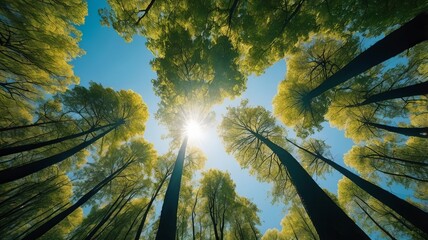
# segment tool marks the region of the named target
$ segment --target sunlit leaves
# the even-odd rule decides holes
[[[1,19],[0,24],[0,51],[1,55],[0,60],[0,84],[1,88],[0,93],[1,98],[21,98],[39,99],[44,92],[54,93],[58,91],[64,91],[68,85],[78,83],[78,78],[74,75],[70,61],[84,53],[77,45],[81,35],[75,26],[83,23],[87,12],[87,4],[83,1],[57,1],[33,3],[22,1],[4,1],[0,10]]]
[[[283,138],[284,134],[284,129],[277,125],[275,119],[270,112],[260,106],[254,107],[248,106],[248,101],[242,101],[240,106],[236,107],[229,107],[227,113],[224,117],[219,127],[219,133],[224,143],[227,152],[233,154],[243,168],[249,168],[251,174],[255,174],[260,181],[273,181],[273,195],[280,197],[286,197],[287,199],[295,194],[294,189],[290,180],[287,172],[275,154],[252,133],[255,132],[267,138],[281,146],[285,146],[285,142]]]
[[[321,124],[324,120],[323,116],[326,112],[332,100],[333,92],[321,96],[311,101],[307,99],[307,95],[310,91],[336,72],[341,68],[355,56],[358,49],[358,43],[353,39],[348,39],[335,36],[320,36],[314,38],[309,42],[300,44],[299,49],[289,56],[287,63],[287,72],[286,79],[279,85],[278,92],[273,101],[275,115],[279,117],[287,126],[294,127],[298,134],[305,136],[314,132],[314,129],[321,130]]]

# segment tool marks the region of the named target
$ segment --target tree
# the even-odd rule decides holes
[[[427,213],[391,193],[372,183],[362,178],[324,156],[325,152],[328,147],[324,142],[310,138],[308,141],[304,142],[302,147],[289,140],[286,140],[298,148],[302,160],[307,162],[310,161],[315,162],[320,161],[334,168],[350,180],[359,187],[383,204],[393,210],[422,231],[426,231],[428,227],[423,219],[427,219],[428,215]]]
[[[260,220],[257,214],[259,210],[256,205],[246,198],[237,196],[234,207],[233,212],[232,222],[230,227],[229,236],[234,236],[235,239],[253,239],[255,240],[260,239],[261,234],[255,225],[260,225]]]
[[[428,22],[426,21],[427,17],[426,18],[427,13],[421,13],[412,20],[402,26],[398,29],[388,35],[360,54],[345,66],[327,79],[320,85],[303,95],[301,99],[302,105],[306,106],[310,106],[313,99],[327,91],[355,76],[400,53],[405,50],[410,48],[426,40],[428,36],[424,33],[421,33],[420,29],[426,29]]]
[[[156,166],[154,169],[155,171],[154,176],[156,180],[156,184],[153,192],[150,198],[150,200],[146,205],[141,211],[145,210],[144,211],[139,225],[135,236],[135,240],[140,239],[141,234],[145,224],[148,217],[149,212],[154,202],[158,196],[165,183],[168,179],[172,173],[173,169],[173,165],[171,162],[172,157],[172,153],[168,153],[159,158]]]
[[[413,189],[415,193],[415,197],[426,199],[423,195],[424,190],[423,183],[428,181],[427,163],[425,151],[426,139],[418,138],[410,138],[405,142],[397,141],[394,136],[389,135],[383,140],[374,139],[368,142],[364,145],[356,145],[351,148],[348,153],[343,157],[346,164],[354,168],[365,178],[378,183],[382,180],[388,185],[395,184],[399,184],[404,186],[409,189]]]
[[[213,229],[215,238],[217,240],[224,240],[226,227],[230,220],[232,211],[234,210],[234,204],[236,196],[235,190],[235,186],[229,174],[221,172],[218,170],[211,170],[204,173],[201,182],[201,195],[205,200],[205,209],[209,214]]]
[[[1,149],[1,153],[7,154],[34,149],[45,146],[59,143],[79,137],[83,137],[82,142],[68,149],[51,156],[17,166],[13,166],[0,171],[0,175],[1,183],[13,181],[24,177],[57,163],[62,161],[95,143],[98,139],[102,138],[115,129],[114,136],[110,140],[111,143],[128,138],[132,135],[143,133],[148,115],[146,106],[139,95],[132,91],[126,91],[122,90],[117,92],[111,89],[105,89],[99,84],[92,83],[89,89],[78,86],[60,96],[64,105],[64,110],[69,114],[74,114],[81,117],[75,120],[82,123],[82,128],[89,125],[90,129],[82,132],[51,140],[9,148],[10,149]],[[100,129],[101,131],[87,141],[86,137]]]
[[[0,188],[0,237],[3,239],[21,239],[23,235],[39,226],[52,216],[66,208],[72,195],[72,179],[57,169],[52,169],[48,171],[41,172],[24,182],[2,185]],[[65,236],[72,231],[73,227],[81,222],[83,217],[83,211],[75,211],[54,228],[44,239],[60,238]]]
[[[226,151],[234,154],[237,159],[241,164],[245,164],[249,159],[252,160],[248,165],[253,168],[257,168],[261,165],[269,163],[263,155],[263,148],[271,150],[270,155],[274,154],[279,158],[278,163],[287,169],[287,175],[290,179],[303,203],[306,210],[318,233],[321,238],[332,238],[341,236],[343,237],[352,232],[352,237],[367,238],[365,234],[323,191],[290,153],[280,146],[282,142],[278,141],[279,146],[272,141],[283,138],[281,129],[275,124],[275,120],[270,113],[261,107],[248,107],[246,102],[241,102],[241,106],[229,109],[220,126],[220,134],[226,146]],[[334,226],[327,224],[327,222],[336,222]],[[271,160],[270,163],[276,165],[275,160]]]
[[[262,239],[272,240],[277,239],[319,239],[319,237],[314,226],[312,224],[310,219],[306,213],[304,208],[302,204],[298,199],[294,199],[293,203],[289,209],[287,214],[281,221],[281,230],[274,229],[270,229],[263,235]]]
[[[287,72],[285,80],[281,82],[278,88],[278,92],[273,101],[274,112],[285,125],[292,127],[296,130],[297,134],[305,136],[314,132],[314,129],[321,130],[321,124],[324,120],[324,116],[334,98],[334,93],[330,91],[316,99],[310,107],[301,104],[301,99],[306,93],[320,84],[326,79],[333,75],[355,57],[360,50],[359,43],[357,39],[349,37],[343,37],[331,35],[322,35],[313,37],[309,42],[300,43],[299,49],[290,54],[287,63]]]
[[[69,63],[72,59],[81,56],[84,52],[77,46],[82,34],[76,29],[76,25],[83,24],[84,18],[87,14],[87,5],[85,1],[77,1],[58,1],[42,2],[38,4],[29,3],[24,1],[3,1],[0,11],[2,18],[0,22],[0,43],[2,47],[0,61],[1,70],[0,75],[0,98],[2,102],[9,98],[17,100],[28,99],[36,100],[45,93],[55,93],[59,91],[64,91],[69,84],[77,84],[79,80],[74,74]]]
[[[185,153],[188,139],[189,138],[185,137],[178,153],[177,157],[167,190],[165,194],[165,198],[162,206],[161,215],[159,226],[156,237],[156,239],[175,239],[176,232],[178,204],[180,189]]]
[[[142,141],[138,142],[133,142],[124,145],[117,149],[111,148],[106,158],[100,159],[105,168],[101,168],[97,165],[95,170],[90,167],[85,171],[91,171],[94,173],[86,176],[92,176],[88,179],[85,179],[85,185],[97,180],[98,178],[102,178],[96,185],[91,188],[73,204],[71,206],[57,214],[46,222],[26,235],[23,239],[34,239],[41,236],[59,223],[70,214],[88,201],[108,184],[109,184],[119,176],[126,176],[128,168],[138,167],[141,171],[141,165],[147,162],[149,167],[153,157],[152,145]],[[79,191],[85,190],[83,188]]]
[[[413,227],[410,223],[398,215],[380,202],[367,195],[364,191],[353,184],[347,179],[340,179],[338,186],[338,195],[339,201],[365,230],[370,233],[374,234],[375,232],[380,233],[382,237],[387,237],[393,239],[395,238],[400,239],[404,238],[419,239],[426,239],[426,234]]]

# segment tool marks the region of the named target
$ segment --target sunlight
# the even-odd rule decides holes
[[[202,128],[200,123],[194,120],[191,120],[187,122],[185,126],[185,133],[189,138],[194,140],[197,139],[201,139],[202,137]]]

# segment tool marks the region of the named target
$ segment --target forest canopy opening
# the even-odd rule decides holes
[[[199,140],[202,138],[203,134],[203,130],[201,125],[198,121],[191,119],[186,122],[184,130],[185,135],[189,137],[190,139],[195,140]]]

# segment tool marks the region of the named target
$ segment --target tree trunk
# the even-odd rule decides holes
[[[188,137],[186,136],[184,139],[178,154],[176,161],[165,196],[164,201],[162,208],[161,213],[158,231],[157,230],[156,240],[174,240],[176,233],[177,213],[179,196],[183,166]]]
[[[143,229],[149,212],[158,194],[164,183],[169,175],[170,174],[165,174],[165,175],[161,182],[158,186],[155,192],[152,196],[149,202],[146,207],[141,221],[138,227],[137,232],[135,236],[135,240],[139,240]]]
[[[370,239],[333,201],[317,184],[292,155],[282,148],[256,132],[250,131],[258,139],[271,149],[278,157],[287,170],[291,180],[313,224],[316,229],[320,239]]]
[[[118,205],[117,207],[121,207],[116,211],[116,209],[113,210],[110,215],[102,225],[100,225],[100,228],[95,231],[93,236],[88,237],[85,239],[100,239],[101,234],[110,226],[116,222],[112,221],[114,220],[129,202],[132,198],[133,199],[136,193],[132,193],[133,189],[129,192],[128,191],[129,196],[128,197],[122,205],[122,199],[121,201]],[[119,235],[111,235],[110,232],[116,228],[114,226],[108,233],[109,234],[105,235],[110,237],[108,238],[117,239],[116,237]],[[95,235],[96,233],[102,226],[104,228],[96,234],[98,235]],[[107,225],[105,225],[105,222],[108,222],[106,221],[110,219],[111,219]],[[112,215],[113,215],[111,218],[109,217]],[[120,227],[120,226],[121,225],[117,226]],[[114,212],[114,216],[113,214]]]
[[[99,134],[91,139],[80,144],[70,149],[52,156],[33,162],[20,166],[8,168],[0,171],[0,184],[9,182],[20,179],[34,173],[53,165],[62,161],[75,154],[80,151],[89,146],[104,136],[111,131],[115,129],[124,122],[117,123],[111,128]]]
[[[20,129],[28,128],[38,126],[51,124],[62,123],[66,122],[75,121],[70,119],[71,120],[64,120],[52,121],[46,122],[36,123],[25,125],[10,127],[8,127],[0,128],[0,132],[15,130]]]
[[[304,101],[309,103],[313,99],[336,86],[345,82],[349,79],[358,75],[388,59],[428,39],[428,13],[423,12],[410,21],[403,25],[398,29],[389,34],[369,48],[360,54],[345,66],[327,79],[317,87],[308,93],[305,97]]]
[[[373,103],[389,100],[394,99],[408,97],[412,96],[427,95],[428,93],[428,81],[426,82],[420,83],[409,86],[398,88],[383,92],[375,94],[367,98],[362,102],[354,105],[349,106],[351,107],[357,107],[367,105]]]
[[[197,211],[195,211],[198,199],[199,189],[198,189],[192,209],[191,217],[192,227],[192,239],[195,240],[196,240],[195,222],[196,212]]]
[[[52,218],[36,229],[31,232],[22,239],[24,240],[32,240],[36,239],[40,237],[54,227],[75,210],[81,206],[85,203],[97,193],[107,184],[112,180],[133,162],[129,161],[129,162],[125,163],[122,167],[115,171],[106,178],[99,183],[83,196],[75,203],[71,206],[59,214]]]
[[[428,127],[424,127],[420,128],[414,127],[408,128],[398,127],[381,124],[371,122],[363,121],[362,123],[370,126],[385,130],[386,131],[400,134],[408,136],[411,136],[424,138],[428,138]]]
[[[374,222],[377,227],[388,236],[393,240],[398,240],[395,238],[384,228],[367,212],[356,200],[355,202],[364,213],[369,217],[372,222]],[[366,202],[365,204],[367,204]]]
[[[399,214],[412,224],[417,227],[424,232],[428,234],[428,214],[425,212],[406,201],[370,182],[365,180],[362,178],[343,167],[333,161],[322,156],[314,153],[299,146],[291,141],[287,139],[287,141],[302,150],[321,160],[329,165],[338,171],[353,182],[353,183],[384,204]]]
[[[116,210],[119,206],[123,200],[124,195],[120,194],[116,199],[111,205],[102,218],[91,230],[87,235],[85,238],[85,240],[90,240],[96,233],[107,221]]]
[[[88,129],[88,130],[80,132],[80,133],[73,134],[63,137],[58,138],[51,140],[34,143],[24,145],[16,146],[0,149],[0,157],[16,153],[37,149],[46,146],[63,142],[64,141],[72,139],[92,133],[102,129],[108,127],[115,125],[116,124],[109,124],[102,126]]]

